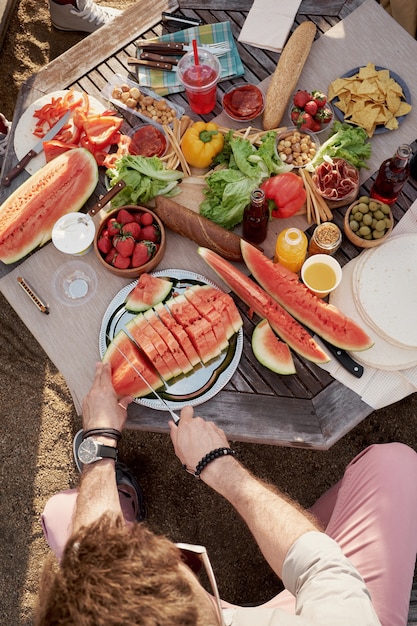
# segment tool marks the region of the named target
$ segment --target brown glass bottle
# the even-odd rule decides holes
[[[250,204],[245,208],[243,218],[243,229],[242,234],[244,239],[257,244],[262,243],[265,239],[267,235],[269,216],[268,204],[266,200],[264,191],[258,188],[252,191]]]
[[[395,155],[391,158],[385,160],[381,165],[378,173],[370,192],[370,196],[386,204],[391,205],[396,201],[401,191],[409,176],[410,170],[410,158],[412,154],[411,146],[403,144],[398,147]]]

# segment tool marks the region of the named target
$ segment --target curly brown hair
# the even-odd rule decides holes
[[[73,535],[67,544],[59,567],[53,567],[51,561],[47,562],[42,575],[36,621],[36,626],[128,626],[132,625],[147,626],[171,626],[175,625],[196,626],[199,622],[199,602],[180,564],[181,554],[174,544],[165,537],[155,535],[142,524],[127,525],[121,517],[103,515],[100,519]]]

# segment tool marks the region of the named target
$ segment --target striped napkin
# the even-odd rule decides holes
[[[294,22],[301,0],[255,0],[244,23],[240,34],[238,38],[240,42],[264,49],[281,53]]]
[[[221,23],[207,24],[197,27],[193,27],[157,38],[153,41],[168,42],[186,42],[191,44],[192,40],[196,39],[198,43],[205,44],[222,42],[226,41],[230,51],[226,54],[218,57],[222,68],[220,80],[224,80],[244,75],[244,68],[237,49],[231,30],[230,22],[219,22]],[[162,96],[173,93],[184,91],[183,85],[179,82],[176,72],[164,71],[147,68],[143,66],[137,66],[137,71],[138,81],[141,86],[149,87],[158,94]]]

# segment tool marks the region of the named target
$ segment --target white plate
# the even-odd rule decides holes
[[[343,274],[342,281],[337,290],[330,294],[330,303],[336,306],[357,323],[370,337],[374,343],[372,347],[363,351],[355,351],[352,355],[356,360],[363,365],[372,367],[386,371],[398,371],[410,368],[417,365],[417,350],[405,349],[388,342],[383,338],[370,326],[365,322],[356,305],[352,287],[353,283],[353,275],[361,257],[357,257],[343,267]]]
[[[201,364],[193,369],[188,375],[179,377],[170,382],[165,383],[165,387],[157,390],[158,395],[163,398],[172,409],[179,410],[187,405],[196,406],[205,402],[216,395],[228,382],[237,368],[241,357],[243,346],[243,332],[241,328],[229,341],[229,347],[216,358],[205,365]],[[109,342],[108,337],[113,338],[137,314],[127,311],[124,305],[125,300],[128,294],[138,282],[134,281],[120,290],[110,303],[103,317],[99,335],[99,352],[102,359]],[[153,276],[166,278],[174,283],[175,292],[183,293],[187,287],[197,284],[208,284],[219,289],[218,285],[201,275],[190,271],[174,269],[152,272]],[[166,411],[166,407],[156,398],[149,396],[133,400],[137,403],[157,410]]]
[[[14,148],[19,161],[34,147],[39,140],[33,133],[37,120],[34,116],[35,111],[42,108],[46,104],[51,102],[52,98],[64,97],[70,90],[59,90],[46,95],[40,98],[30,105],[23,114],[17,124],[14,139]],[[42,150],[37,156],[32,159],[25,168],[29,174],[33,174],[46,164],[45,154]],[[105,111],[106,107],[92,96],[88,96],[90,105],[90,112],[99,114]],[[82,93],[74,90],[74,96],[77,97]]]
[[[417,326],[416,322],[417,300],[417,234],[406,234],[390,237],[386,242],[375,248],[368,250],[362,254],[353,277],[353,292],[356,304],[364,320],[379,334],[388,341],[403,348],[417,348]]]

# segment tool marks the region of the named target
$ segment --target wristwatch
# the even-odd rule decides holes
[[[99,442],[92,437],[88,437],[82,441],[78,449],[78,457],[82,464],[90,464],[105,458],[110,458],[117,461],[118,455],[118,449],[114,447],[103,444]]]

